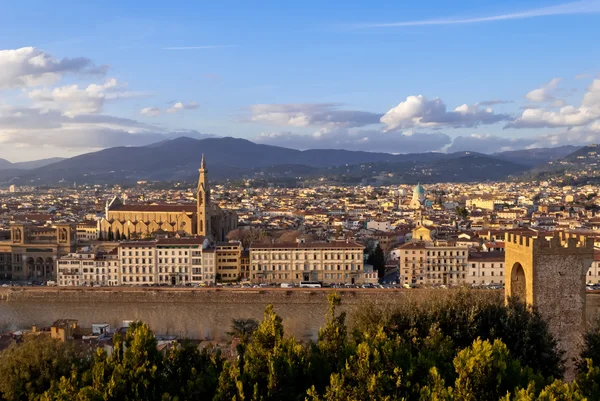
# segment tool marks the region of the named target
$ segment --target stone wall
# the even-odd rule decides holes
[[[53,321],[63,318],[78,319],[81,327],[90,327],[92,323],[108,322],[112,326],[119,326],[123,320],[141,320],[147,322],[154,331],[161,334],[174,334],[190,338],[224,340],[233,318],[250,318],[261,319],[266,305],[273,304],[277,313],[282,317],[286,332],[302,339],[315,339],[319,328],[324,323],[327,306],[327,294],[332,291],[323,289],[307,290],[303,289],[235,290],[198,289],[186,290],[120,288],[116,289],[94,288],[89,289],[25,288],[0,288],[0,332],[31,327],[34,323],[39,327],[49,326]],[[355,308],[373,305],[391,305],[409,301],[417,301],[427,298],[447,295],[453,291],[431,290],[339,290],[342,300],[341,311],[348,311],[350,318]],[[588,294],[588,315],[596,315],[600,305],[600,294]],[[495,297],[502,303],[502,291],[488,291],[489,295]]]

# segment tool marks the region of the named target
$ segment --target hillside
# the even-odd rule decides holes
[[[596,183],[600,182],[600,145],[593,144],[580,148],[564,157],[541,164],[526,174],[525,179],[556,179],[561,180],[566,183]]]
[[[497,158],[519,164],[534,166],[547,163],[551,161],[563,158],[582,148],[579,146],[565,145],[567,146],[563,146],[552,148],[544,148],[526,149],[511,151],[498,152],[491,155]]]
[[[57,185],[62,182],[72,182],[96,184],[132,183],[139,180],[162,181],[196,181],[201,154],[205,153],[212,180],[238,179],[242,178],[265,179],[275,182],[282,180],[287,183],[324,179],[331,182],[350,183],[371,182],[369,183],[498,180],[529,170],[533,159],[548,161],[553,155],[565,153],[564,149],[538,149],[485,155],[473,152],[405,154],[396,155],[392,154],[356,151],[319,149],[301,151],[281,147],[259,144],[240,138],[218,138],[196,139],[182,137],[145,146],[137,147],[115,147],[62,160],[29,170],[19,170],[16,164],[8,164],[7,168],[0,171],[0,183]]]
[[[5,159],[0,159],[0,170],[28,170],[38,168],[64,160],[64,158],[60,158],[50,158],[31,161],[11,163],[11,162]]]

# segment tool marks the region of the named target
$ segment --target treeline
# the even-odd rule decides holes
[[[132,325],[123,337],[114,336],[114,349],[110,356],[101,349],[90,350],[44,337],[31,338],[23,343],[12,345],[0,354],[0,395],[7,400],[158,400],[163,401],[182,400],[307,400],[311,401],[374,400],[476,400],[600,400],[600,334],[596,331],[588,333],[575,382],[563,382],[564,360],[546,324],[536,312],[515,301],[506,306],[467,291],[461,291],[450,297],[417,304],[408,302],[396,309],[363,308],[355,315],[352,330],[347,326],[345,313],[339,313],[340,297],[332,293],[329,297],[329,310],[316,342],[300,342],[284,334],[282,320],[271,305],[267,307],[262,321],[235,320],[231,334],[238,339],[237,357],[226,358],[217,350],[200,350],[193,344],[184,344],[162,355],[157,349],[156,339],[146,325],[140,322]]]

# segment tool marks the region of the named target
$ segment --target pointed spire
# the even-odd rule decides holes
[[[201,168],[202,169],[204,170],[206,168],[205,164],[205,160],[204,155],[202,152]]]

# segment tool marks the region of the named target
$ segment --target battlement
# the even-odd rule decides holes
[[[551,237],[541,236],[533,236],[511,233],[507,233],[505,242],[507,247],[521,247],[530,248],[534,251],[541,251],[547,253],[578,254],[576,253],[587,254],[594,251],[594,240],[585,236],[566,232],[554,232]]]

